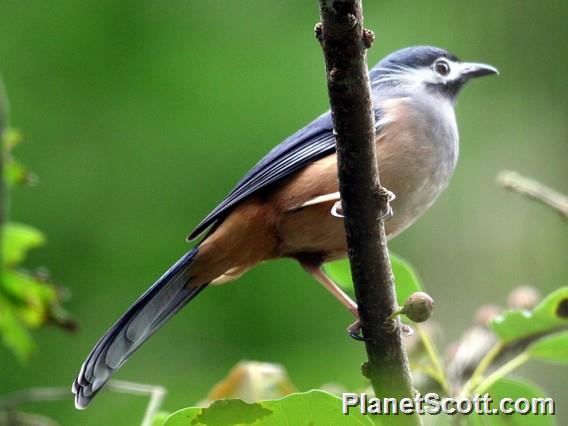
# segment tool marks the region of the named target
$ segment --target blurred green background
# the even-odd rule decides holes
[[[37,332],[39,352],[28,365],[19,364],[7,350],[0,346],[0,394],[34,386],[70,385],[90,347],[143,290],[188,248],[183,237],[216,205],[246,171],[272,147],[328,107],[321,50],[312,33],[318,17],[318,1],[193,1],[26,1],[0,0],[0,67],[11,99],[12,125],[25,131],[25,143],[14,153],[40,176],[40,186],[15,191],[11,211],[12,219],[39,227],[48,235],[48,246],[31,254],[28,266],[48,265],[55,278],[73,291],[68,307],[81,325],[73,336],[51,328]],[[551,210],[496,187],[495,176],[500,169],[514,169],[568,192],[568,53],[568,3],[562,0],[396,1],[364,1],[366,25],[376,31],[377,41],[368,56],[372,65],[390,51],[410,45],[433,44],[449,49],[462,58],[490,63],[499,68],[502,76],[473,82],[461,95],[457,111],[461,136],[460,161],[450,188],[420,222],[390,244],[392,250],[413,262],[437,305],[435,317],[443,326],[445,343],[454,341],[470,323],[477,307],[485,302],[504,303],[509,291],[518,284],[535,284],[544,294],[566,283],[568,235],[566,225]],[[236,283],[207,291],[145,345],[116,376],[122,379],[164,385],[169,391],[164,408],[172,410],[195,403],[241,358],[282,363],[301,390],[336,381],[354,390],[363,384],[358,367],[364,356],[364,347],[348,338],[344,330],[352,318],[291,260],[260,265]],[[64,425],[136,424],[141,418],[147,399],[103,392],[86,412],[75,411],[70,401],[35,404],[25,409],[48,414]],[[567,421],[566,368],[533,363],[523,371],[556,398],[561,418]]]

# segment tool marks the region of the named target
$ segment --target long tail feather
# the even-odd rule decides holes
[[[180,259],[154,284],[147,290],[107,332],[99,341],[93,349],[82,366],[79,374],[72,387],[72,391],[75,395],[75,406],[80,409],[85,408],[104,385],[115,371],[120,368],[137,349],[166,322],[206,287],[207,284],[191,289],[187,285],[191,278],[188,270],[199,248],[195,248]]]

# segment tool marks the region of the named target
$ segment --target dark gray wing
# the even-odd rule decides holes
[[[335,141],[330,111],[327,112],[285,140],[273,149],[247,173],[227,196],[191,233],[188,237],[188,241],[197,237],[211,225],[223,217],[238,203],[254,193],[272,184],[281,180],[306,165],[335,151]]]

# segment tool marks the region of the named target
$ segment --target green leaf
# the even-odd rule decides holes
[[[508,311],[492,320],[490,324],[491,328],[504,343],[507,343],[527,337],[545,333],[549,333],[564,326],[568,326],[568,287],[564,287],[557,290],[548,296],[531,311],[515,310]]]
[[[3,291],[8,295],[18,300],[33,304],[43,304],[53,302],[56,298],[56,293],[53,287],[47,283],[38,279],[33,275],[23,270],[17,270],[9,269],[4,272]]]
[[[27,325],[31,327],[38,327],[44,324],[49,315],[52,304],[56,302],[57,296],[55,289],[47,283],[40,281],[32,275],[22,271],[8,269],[4,271],[2,287],[0,289],[5,296],[7,300],[11,302],[15,313]]]
[[[409,262],[400,257],[391,253],[390,257],[393,273],[395,277],[396,290],[397,294],[397,302],[399,306],[403,306],[405,302],[411,294],[422,290],[421,282],[416,272]]]
[[[468,420],[464,425],[473,426],[555,426],[552,414],[546,415],[523,414],[517,413],[506,415],[502,413],[495,415],[491,415],[485,414],[481,415],[475,414],[471,416],[463,417]],[[546,398],[545,394],[539,387],[524,380],[507,378],[502,378],[491,386],[488,391],[492,401],[490,409],[497,409],[500,400],[507,398],[514,400],[521,398],[532,400],[532,398]],[[512,408],[514,405],[508,404],[506,408]]]
[[[564,332],[551,335],[543,338],[531,344],[527,349],[532,358],[542,360],[563,363],[568,363],[568,332]]]
[[[449,415],[442,413],[435,415],[427,415],[421,416],[422,426],[456,426],[455,416]],[[465,426],[470,424],[461,424],[458,426]]]
[[[373,425],[372,421],[357,410],[352,410],[349,415],[342,415],[342,402],[340,398],[319,390],[313,390],[308,392],[292,394],[282,399],[262,401],[255,403],[248,403],[238,399],[230,399],[214,401],[208,408],[195,407],[183,409],[174,413],[166,419],[164,426],[209,426],[250,425],[254,426],[307,425],[317,426],[322,425],[363,425],[368,426]]]
[[[5,264],[11,266],[19,264],[24,260],[27,253],[30,249],[40,246],[45,243],[45,237],[40,231],[30,226],[13,222],[9,222],[4,225],[3,245],[4,261]]]
[[[11,155],[11,151],[22,141],[22,136],[21,132],[15,129],[9,129],[4,132],[4,135],[0,135],[2,138],[2,147],[4,150],[4,176],[7,186],[11,187],[17,184],[32,183],[34,182],[35,178],[28,170]]]
[[[5,346],[9,348],[19,360],[23,362],[28,360],[35,348],[32,338],[28,331],[10,307],[4,300],[0,299],[0,335],[2,335],[2,340]]]
[[[4,146],[7,152],[11,152],[14,148],[22,142],[23,136],[22,132],[19,129],[9,128],[4,131],[3,140]]]
[[[407,298],[413,293],[422,290],[420,279],[412,266],[404,259],[390,252],[390,257],[393,273],[395,277],[395,281],[397,294],[397,302],[400,306],[404,305]],[[326,273],[340,286],[348,290],[353,291],[353,283],[350,268],[349,261],[346,259],[327,263],[324,266]]]
[[[5,177],[7,185],[11,187],[18,184],[23,184],[28,183],[31,179],[33,182],[33,178],[29,171],[20,163],[13,159],[8,160],[10,161],[6,161],[5,173]]]
[[[334,282],[343,288],[347,290],[353,291],[353,284],[349,261],[347,259],[337,260],[338,261],[329,262],[324,264],[324,270]]]
[[[154,416],[151,423],[151,426],[162,426],[171,413],[170,412],[162,411],[158,411]]]

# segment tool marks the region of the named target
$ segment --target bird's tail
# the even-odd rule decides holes
[[[140,346],[167,321],[205,288],[207,284],[191,288],[187,286],[191,278],[189,269],[199,249],[195,248],[180,259],[154,284],[148,289],[106,333],[95,346],[84,363],[77,378],[73,384],[72,390],[75,395],[75,406],[80,409],[85,408],[117,369],[121,367]]]

